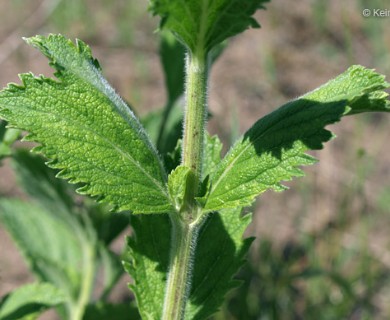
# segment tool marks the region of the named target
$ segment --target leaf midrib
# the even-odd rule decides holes
[[[143,168],[132,156],[118,147],[112,142],[108,139],[97,132],[92,128],[78,124],[73,123],[69,118],[62,115],[58,117],[58,114],[52,112],[35,109],[28,109],[31,111],[48,115],[53,116],[57,119],[61,118],[66,120],[64,122],[72,123],[72,127],[73,126],[77,128],[82,132],[84,130],[98,136],[101,140],[105,142],[115,150],[121,155],[135,165],[141,172],[145,174],[145,175],[162,193],[165,197],[169,204],[169,198],[162,185]],[[68,136],[65,138],[71,140]],[[60,120],[60,122],[64,120]]]
[[[256,144],[258,141],[260,139],[272,129],[272,127],[276,126],[277,125],[282,121],[287,119],[287,117],[284,117],[275,122],[272,126],[267,129],[260,135],[255,138],[251,143],[247,143],[244,147],[239,153],[230,163],[223,172],[218,179],[213,185],[211,192],[209,194],[208,198],[210,198],[213,192],[217,187],[219,184],[232,168],[234,165],[238,160],[247,150],[252,145]],[[296,113],[287,115],[289,119],[292,115],[294,117],[299,113],[305,111],[304,107]],[[338,96],[336,96],[333,102],[336,103],[341,100],[338,99],[339,97],[347,95],[345,93]],[[246,141],[242,139],[238,142],[238,144],[242,144]],[[309,98],[304,96],[299,99],[301,99]],[[318,102],[317,100],[317,103],[325,103],[323,102]],[[298,100],[295,101],[298,102],[299,100],[298,98]],[[233,147],[232,151],[235,148]],[[207,206],[207,202],[206,205],[204,206]],[[355,96],[357,95],[352,95]]]

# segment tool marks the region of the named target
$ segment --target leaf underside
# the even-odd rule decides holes
[[[383,76],[360,66],[352,66],[347,71],[328,83],[294,101],[290,102],[256,122],[250,130],[236,143],[211,175],[211,187],[208,194],[201,200],[205,205],[205,212],[250,205],[256,196],[268,189],[279,191],[286,189],[280,182],[290,180],[295,177],[304,175],[299,166],[314,164],[316,160],[304,152],[323,148],[323,144],[333,137],[332,133],[324,127],[339,121],[342,116],[370,111],[375,112],[390,112],[390,105],[387,92],[382,91],[389,87]]]
[[[264,8],[263,4],[269,0],[218,0],[214,1],[206,0],[184,0],[180,1],[160,0],[150,0],[150,9],[154,14],[161,16],[161,28],[165,28],[171,31],[193,52],[200,50],[207,52],[220,43],[230,37],[240,33],[251,27],[259,27],[259,23],[251,16],[259,9]]]
[[[73,183],[80,183],[84,185],[78,192],[96,197],[101,201],[114,205],[116,210],[131,210],[135,213],[157,213],[171,211],[171,206],[166,188],[166,174],[158,155],[139,122],[130,109],[108,84],[102,76],[98,62],[92,57],[90,48],[80,41],[75,44],[60,35],[51,35],[47,37],[38,36],[28,39],[28,43],[36,47],[49,58],[51,66],[55,68],[57,80],[25,74],[21,74],[22,86],[11,84],[0,93],[0,116],[6,119],[10,125],[31,132],[25,139],[42,144],[36,149],[50,159],[49,166],[61,170],[59,176]]]

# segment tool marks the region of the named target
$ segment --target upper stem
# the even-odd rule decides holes
[[[186,109],[184,123],[183,149],[182,160],[182,164],[192,169],[195,175],[195,184],[193,187],[194,196],[196,196],[201,178],[202,168],[204,136],[206,115],[207,95],[207,79],[208,73],[207,66],[206,55],[202,54],[193,54],[189,53],[187,57]]]

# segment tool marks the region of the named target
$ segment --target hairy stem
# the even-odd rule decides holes
[[[187,181],[185,202],[183,206],[183,210],[171,214],[172,233],[169,272],[166,289],[163,313],[163,320],[180,320],[184,318],[185,310],[191,286],[193,267],[193,261],[197,238],[203,220],[199,213],[195,198],[198,194],[199,187],[202,174],[203,150],[206,113],[207,93],[207,73],[206,55],[202,54],[190,54],[187,56],[186,85],[186,109],[184,123],[182,164],[192,169],[193,178]]]
[[[193,170],[196,178],[196,182],[193,188],[195,193],[194,196],[197,193],[202,170],[203,147],[205,126],[207,97],[207,68],[206,57],[201,54],[195,55],[189,54],[187,58],[187,72],[186,95],[186,110],[184,122],[183,152],[182,157],[182,163]]]
[[[189,224],[182,220],[176,214],[171,218],[172,224],[172,230],[170,266],[167,283],[162,320],[180,320],[184,318],[185,309],[191,287],[192,274],[193,268],[193,261],[197,237],[202,223],[200,222]]]

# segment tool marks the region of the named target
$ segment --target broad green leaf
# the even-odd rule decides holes
[[[73,272],[68,273],[78,261],[82,261],[83,252],[77,228],[71,228],[62,219],[62,215],[55,215],[48,212],[42,207],[37,204],[30,203],[14,200],[0,199],[0,220],[1,222],[19,247],[33,271],[43,280],[51,282],[55,284],[59,287],[63,285],[68,289],[67,292],[72,292],[74,287],[77,287],[80,281],[78,272]]]
[[[20,319],[29,315],[42,312],[46,309],[54,307],[63,303],[66,301],[65,295],[60,290],[48,283],[35,283],[31,284],[25,285],[16,289],[1,299],[0,304],[0,319],[7,320]]]
[[[69,304],[73,301],[77,301],[83,285],[84,281],[88,281],[90,276],[91,266],[95,263],[92,257],[95,245],[83,231],[77,220],[60,213],[56,215],[47,211],[42,207],[37,204],[31,203],[27,203],[16,200],[10,200],[2,199],[0,202],[0,221],[16,243],[30,268],[41,280],[52,284],[64,293]]]
[[[90,48],[80,40],[75,45],[61,35],[51,35],[47,37],[39,36],[27,39],[28,43],[36,47],[49,58],[51,66],[55,67],[57,80],[25,74],[21,74],[22,86],[11,84],[0,93],[0,116],[7,120],[13,126],[30,132],[28,139],[42,144],[36,149],[50,159],[49,166],[61,170],[59,176],[71,182],[85,184],[78,192],[98,197],[102,201],[112,204],[119,210],[131,210],[135,213],[158,213],[170,211],[171,206],[166,188],[166,173],[156,152],[140,123],[126,104],[114,91],[102,76],[98,62],[92,57]]]
[[[326,84],[294,101],[288,103],[282,107],[261,119],[236,143],[220,164],[211,177],[211,188],[208,196],[204,198],[206,212],[228,208],[250,205],[256,196],[270,188],[279,191],[285,188],[280,182],[290,180],[295,176],[303,176],[303,171],[297,167],[315,163],[315,159],[304,152],[308,150],[321,149],[324,143],[332,138],[332,134],[323,127],[338,121],[345,115],[369,111],[390,112],[390,104],[387,98],[388,94],[381,90],[389,87],[383,76],[360,66],[353,66],[344,73]]]
[[[263,4],[269,0],[184,0],[180,1],[162,0],[150,0],[150,9],[154,14],[161,16],[161,29],[165,28],[171,31],[194,53],[200,51],[200,53],[208,52],[214,47],[228,38],[242,32],[250,27],[256,28],[260,26],[252,16],[258,9],[264,9]]]
[[[190,294],[189,303],[186,310],[185,320],[197,320],[206,319],[218,310],[222,303],[227,292],[239,285],[240,281],[232,279],[244,262],[244,258],[247,253],[253,238],[242,239],[243,234],[251,220],[251,216],[247,215],[243,217],[240,216],[241,208],[223,210],[219,213],[212,213],[200,231],[194,266],[194,276]]]
[[[141,317],[145,320],[156,320],[161,319],[169,260],[170,242],[171,227],[168,215],[138,215],[131,218],[131,223],[134,233],[128,240],[128,248],[129,252],[127,260],[124,264],[126,270],[130,275],[133,281],[129,288],[134,292]]]

